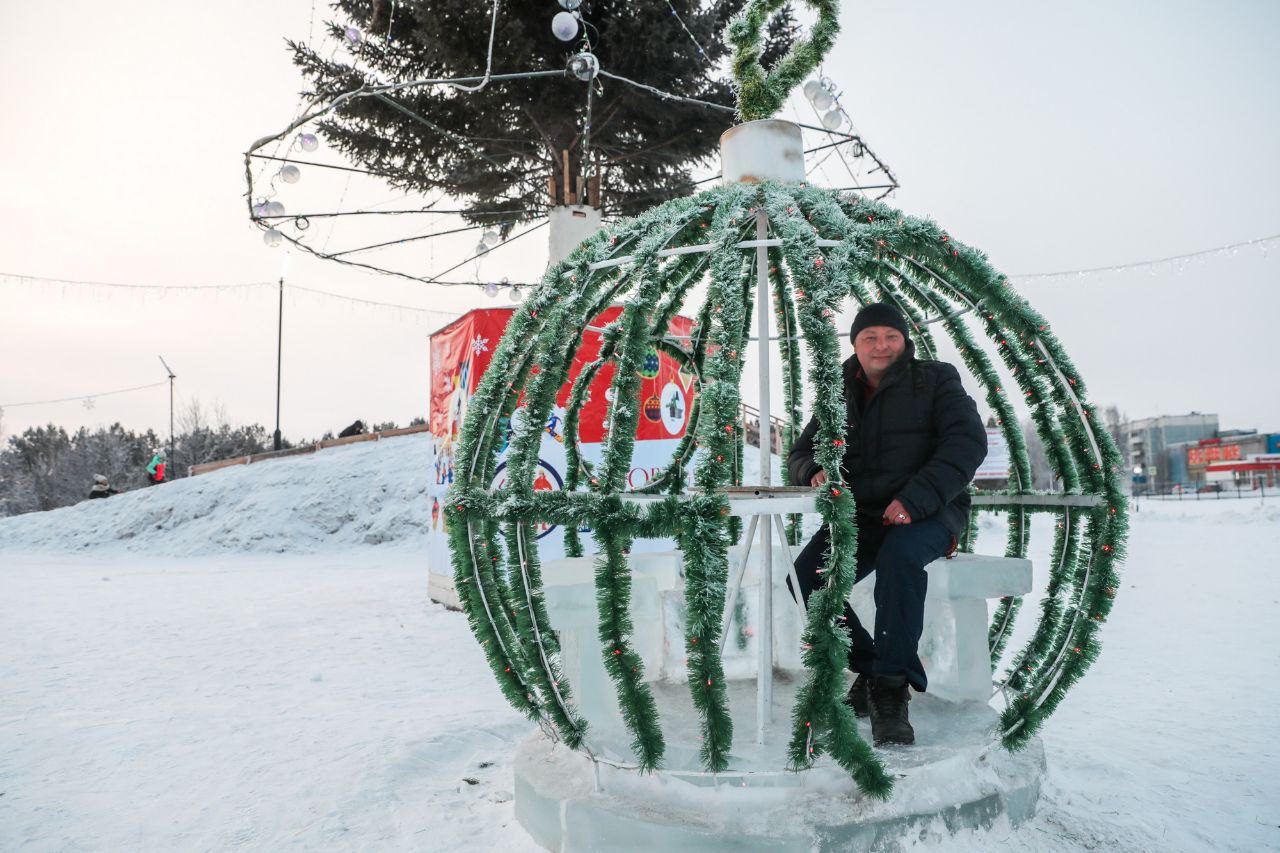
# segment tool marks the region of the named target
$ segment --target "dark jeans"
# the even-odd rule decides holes
[[[844,612],[851,638],[849,665],[852,672],[873,675],[903,675],[917,691],[923,692],[927,685],[927,677],[917,652],[922,629],[927,580],[926,564],[947,554],[952,542],[952,535],[940,521],[933,519],[893,526],[883,525],[879,519],[860,515],[858,521],[857,582],[874,572],[875,639],[868,633],[846,601]],[[825,524],[801,552],[795,563],[796,573],[806,604],[812,591],[823,586],[823,579],[816,571],[822,567],[829,544],[829,530]]]

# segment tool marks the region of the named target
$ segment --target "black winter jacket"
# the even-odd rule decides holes
[[[848,424],[842,469],[844,480],[850,485],[860,513],[878,517],[895,498],[900,501],[914,522],[937,517],[957,539],[966,527],[970,506],[967,488],[987,452],[985,429],[973,400],[964,390],[957,370],[950,363],[916,360],[913,345],[909,340],[905,354],[890,368],[865,406],[859,406],[865,387],[856,355],[844,361],[844,388]],[[789,452],[788,465],[792,484],[808,486],[821,468],[814,459],[813,443],[818,425],[813,417]]]

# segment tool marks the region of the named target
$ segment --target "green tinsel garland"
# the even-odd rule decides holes
[[[446,513],[460,598],[504,693],[513,705],[576,747],[587,729],[574,710],[558,665],[554,632],[547,622],[530,523],[593,527],[604,550],[597,579],[603,650],[641,767],[654,767],[662,757],[661,732],[638,659],[629,649],[627,549],[635,538],[675,536],[685,556],[690,691],[703,721],[703,764],[712,771],[727,767],[732,734],[719,655],[730,535],[728,503],[721,490],[740,473],[739,381],[755,282],[749,257],[734,245],[753,222],[751,206],[763,206],[784,247],[770,252],[771,281],[785,339],[802,332],[807,343],[818,423],[817,459],[831,479],[818,496],[818,510],[833,533],[825,587],[811,598],[803,659],[810,672],[797,697],[789,755],[794,768],[828,752],[872,795],[887,796],[892,784],[841,700],[848,639],[839,621],[853,576],[856,541],[852,498],[839,475],[845,414],[837,332],[830,321],[843,298],[870,299],[864,281],[908,310],[922,351],[933,351],[927,323],[942,322],[1000,420],[1014,458],[1014,495],[1032,494],[1024,444],[1008,398],[985,353],[969,336],[964,318],[977,321],[1014,377],[1067,491],[1099,495],[1104,503],[1090,509],[1004,505],[1011,518],[1007,555],[1025,554],[1029,517],[1040,512],[1061,518],[1039,625],[1006,680],[1015,697],[1002,717],[1002,740],[1012,749],[1025,743],[1097,655],[1097,628],[1111,607],[1126,523],[1117,451],[1086,402],[1083,384],[1044,320],[1017,297],[981,254],[958,243],[935,226],[872,201],[842,199],[813,188],[734,185],[669,203],[593,237],[547,276],[514,317],[470,406],[457,458],[457,478]],[[572,463],[564,492],[533,493],[531,485],[542,424],[565,380],[586,324],[625,291],[633,294],[621,319],[606,330],[599,361],[615,361],[614,401],[631,401],[637,360],[682,304],[701,271],[696,260],[656,261],[656,249],[669,243],[712,242],[710,296],[700,310],[690,357],[702,374],[695,440],[701,453],[694,477],[699,495],[674,495],[642,511],[616,497],[634,443],[635,401],[613,407],[605,457],[586,492]],[[525,413],[513,436],[506,489],[490,495],[500,417],[512,415],[519,389],[525,390]],[[784,405],[791,430],[798,421],[799,349],[783,347]],[[1010,600],[993,620],[992,651],[997,658],[1015,604]],[[622,253],[636,256],[628,272],[590,266]],[[566,427],[583,400],[585,368],[572,390]],[[843,242],[825,253],[815,245],[818,236]],[[662,488],[683,489],[683,472]]]
[[[834,43],[839,30],[838,3],[833,0],[803,0],[818,16],[807,38],[796,41],[786,56],[766,73],[760,62],[764,27],[771,14],[786,5],[789,0],[752,0],[740,16],[730,23],[727,32],[728,41],[734,48],[732,69],[737,89],[738,114],[744,122],[770,118],[781,108],[789,94],[818,65]]]

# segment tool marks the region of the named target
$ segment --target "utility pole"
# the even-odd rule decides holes
[[[278,324],[277,369],[276,418],[276,422],[273,440],[273,449],[277,451],[282,450],[282,436],[280,426],[282,360],[283,297],[283,288],[290,255],[286,253],[283,260],[278,285]]]
[[[176,470],[176,464],[174,438],[174,382],[176,376],[162,356],[158,356],[161,362],[168,375],[170,390],[170,438],[168,452],[167,454],[170,466]]]

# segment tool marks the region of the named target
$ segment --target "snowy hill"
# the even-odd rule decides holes
[[[87,548],[113,547],[163,556],[183,556],[275,552],[313,553],[322,549],[415,540],[429,528],[429,502],[425,498],[430,470],[430,435],[421,434],[334,447],[316,453],[226,469],[56,510],[0,519],[0,548],[75,550]]]

